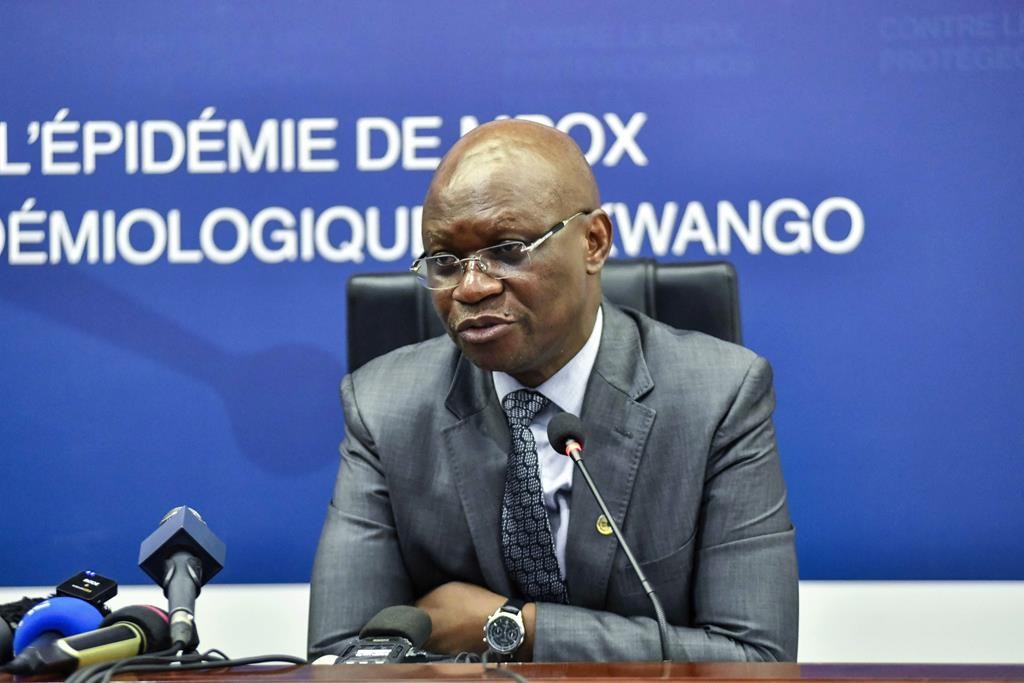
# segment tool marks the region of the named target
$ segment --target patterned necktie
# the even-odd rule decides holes
[[[502,542],[505,567],[510,577],[519,589],[521,597],[529,601],[568,603],[566,586],[560,576],[548,515],[544,506],[535,441],[529,427],[534,418],[549,402],[543,395],[527,390],[517,390],[506,396],[502,403],[512,436],[512,449],[508,459],[502,514]]]

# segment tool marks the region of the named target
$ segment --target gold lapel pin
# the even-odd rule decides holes
[[[606,536],[611,535],[613,531],[608,519],[604,514],[600,514],[597,518],[596,523],[596,530],[602,535]]]

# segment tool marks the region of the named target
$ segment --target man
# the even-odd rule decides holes
[[[435,172],[423,206],[424,257],[415,264],[450,335],[398,350],[373,361],[344,379],[341,391],[348,435],[342,445],[342,464],[317,553],[311,584],[310,649],[312,656],[339,650],[380,608],[412,603],[429,612],[434,627],[426,649],[439,652],[481,651],[486,622],[506,612],[522,619],[523,642],[509,651],[518,660],[659,660],[659,633],[649,601],[585,484],[547,442],[544,430],[553,415],[564,410],[580,416],[588,431],[587,465],[666,610],[671,656],[687,660],[793,660],[797,643],[797,577],[793,537],[771,421],[774,400],[768,363],[745,349],[696,333],[675,330],[601,299],[600,274],[613,240],[590,167],[573,141],[552,128],[516,120],[482,125],[455,144]]]

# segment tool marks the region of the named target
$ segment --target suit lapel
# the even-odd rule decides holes
[[[507,453],[511,438],[504,415],[497,401],[490,373],[479,370],[464,357],[460,357],[453,382],[445,404],[457,420],[441,430],[461,501],[486,587],[505,596],[511,594],[511,586],[504,567],[500,538],[501,505],[505,484]]]
[[[581,418],[588,432],[584,461],[603,496],[611,515],[624,533],[628,533],[627,513],[637,472],[656,411],[636,401],[654,386],[642,354],[636,323],[606,300],[603,308],[605,319],[600,348],[586,391]],[[566,559],[567,583],[572,604],[596,608],[604,605],[617,544],[613,536],[605,536],[597,531],[597,521],[601,511],[578,469],[574,474]]]

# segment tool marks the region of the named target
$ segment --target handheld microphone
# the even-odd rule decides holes
[[[376,614],[359,633],[359,639],[347,647],[335,664],[404,663],[438,661],[446,659],[445,655],[436,655],[419,649],[429,638],[432,626],[429,614],[423,610],[412,606],[400,605],[385,608]]]
[[[173,509],[166,514],[155,531],[143,541],[140,547],[139,564],[141,569],[163,588],[168,601],[171,643],[187,651],[194,650],[199,642],[194,623],[195,600],[203,586],[222,569],[226,551],[223,542],[215,536],[196,511],[185,505]]]
[[[12,654],[13,640],[13,630],[10,623],[4,618],[0,616],[0,664],[6,663]]]
[[[64,636],[73,635],[97,628],[104,617],[97,607],[80,599],[68,597],[54,597],[41,602],[27,612],[15,631],[13,641],[13,654],[17,655],[27,648],[33,646],[38,647]]]
[[[101,622],[99,628],[27,648],[5,667],[5,671],[18,675],[34,675],[46,673],[67,674],[84,666],[126,658],[146,653],[167,649],[170,645],[168,615],[158,608],[144,605],[124,607],[112,613]]]
[[[662,660],[666,662],[671,661],[667,630],[667,623],[662,606],[653,586],[648,581],[605,503],[582,459],[585,440],[585,430],[582,422],[577,416],[564,412],[551,419],[547,431],[550,444],[559,452],[571,458],[587,484],[628,560],[652,604],[659,630]]]

